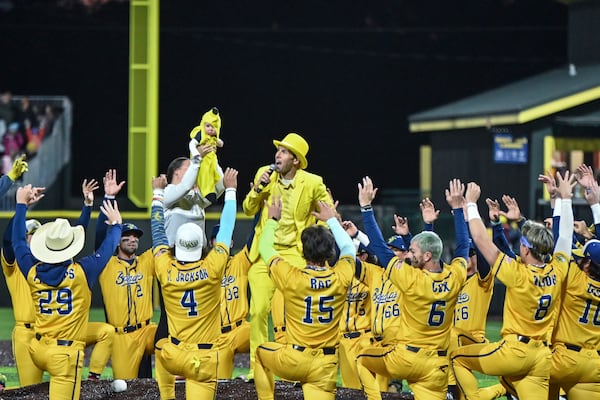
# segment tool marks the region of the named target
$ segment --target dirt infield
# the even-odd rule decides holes
[[[81,399],[88,400],[115,399],[143,399],[156,400],[160,399],[158,388],[155,381],[151,379],[137,379],[128,381],[128,389],[120,393],[113,393],[109,381],[92,382],[83,380],[81,391]],[[240,380],[219,382],[216,399],[244,399],[248,400],[257,398],[254,384],[244,382]],[[43,383],[38,385],[5,391],[0,395],[1,399],[43,400],[48,399],[48,383]],[[301,387],[296,387],[293,383],[283,382],[276,382],[275,399],[283,399],[298,400],[303,399]],[[339,388],[335,399],[364,399],[365,395],[361,391]],[[384,393],[381,398],[390,400],[392,399],[413,400],[413,395],[403,394]],[[176,389],[176,400],[185,400],[184,384],[177,384]]]
[[[128,389],[120,393],[113,393],[111,386],[111,382],[107,380],[102,380],[98,382],[82,381],[81,394],[80,399],[85,400],[116,399],[137,399],[160,400],[157,382],[152,379],[136,379],[127,381]],[[243,399],[248,400],[257,398],[254,384],[245,382],[239,379],[219,382],[216,396],[217,400],[234,399]],[[47,382],[27,387],[8,390],[0,393],[0,399],[44,400],[48,399],[49,384]],[[288,382],[276,382],[275,399],[303,399],[302,388]],[[14,366],[14,360],[12,356],[12,349],[10,341],[0,341],[0,366]],[[342,388],[338,388],[336,399],[366,399],[362,391]],[[382,398],[388,400],[396,399],[407,400],[412,400],[413,396],[406,393],[383,393]],[[236,355],[236,367],[248,367],[248,355]],[[185,384],[177,384],[176,389],[176,400],[185,400]],[[90,357],[88,353],[86,360]]]

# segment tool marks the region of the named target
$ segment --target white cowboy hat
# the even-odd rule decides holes
[[[57,218],[55,221],[44,224],[36,230],[31,239],[30,248],[33,256],[44,263],[55,264],[63,262],[72,258],[80,252],[84,246],[85,242],[85,232],[83,226],[78,226],[72,227],[66,219]]]

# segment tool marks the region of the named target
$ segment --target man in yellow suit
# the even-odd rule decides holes
[[[254,263],[248,275],[251,292],[250,313],[250,371],[246,378],[252,381],[254,368],[256,348],[261,344],[268,341],[268,316],[271,309],[271,302],[275,287],[268,273],[267,265],[259,258],[258,245],[263,229],[269,218],[267,208],[263,206],[265,200],[272,202],[273,197],[281,198],[281,202],[285,205],[274,240],[274,249],[292,265],[299,268],[304,268],[306,263],[302,256],[301,233],[307,227],[317,222],[316,218],[310,213],[317,210],[319,200],[332,206],[331,198],[321,177],[305,171],[308,164],[306,156],[309,150],[309,146],[306,140],[296,133],[290,133],[282,140],[273,140],[276,150],[275,163],[270,166],[263,166],[257,171],[253,185],[243,202],[243,210],[246,215],[261,214],[256,227],[255,239],[251,248],[249,257]]]

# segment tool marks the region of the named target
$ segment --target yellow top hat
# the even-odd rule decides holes
[[[273,144],[277,147],[282,146],[286,148],[292,152],[297,157],[300,162],[300,169],[305,169],[308,164],[306,157],[309,150],[309,146],[305,139],[299,135],[295,133],[288,133],[284,139],[280,141],[278,140],[273,140]]]

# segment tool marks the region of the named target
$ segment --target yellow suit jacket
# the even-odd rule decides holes
[[[332,205],[331,199],[327,191],[324,183],[322,177],[302,170],[298,170],[294,178],[294,188],[291,204],[286,204],[285,207],[292,207],[294,211],[294,220],[296,228],[296,243],[289,243],[290,246],[297,246],[300,252],[302,248],[301,241],[301,234],[304,229],[309,226],[317,223],[317,219],[310,213],[318,209],[318,201],[323,201]],[[271,201],[272,191],[273,187],[279,179],[279,173],[275,171],[271,176],[271,182],[259,193],[251,189],[243,201],[243,210],[246,215],[251,216],[261,213],[260,219],[257,224],[255,230],[255,236],[250,251],[249,258],[254,262],[259,258],[258,246],[263,227],[268,218],[268,211],[264,205],[264,200]],[[257,172],[255,178],[256,182],[269,166],[263,166]]]

